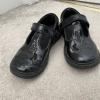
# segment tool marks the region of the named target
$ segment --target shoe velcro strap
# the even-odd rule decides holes
[[[65,20],[61,23],[61,27],[62,29],[72,24],[73,22],[80,21],[80,22],[88,27],[89,27],[89,24],[86,17],[84,15],[80,14],[77,14],[73,15]]]
[[[33,23],[33,24],[31,28],[32,31],[36,31],[39,27],[41,24],[37,23]]]
[[[46,25],[39,23],[33,23],[32,28],[31,26],[31,30],[35,32],[35,31],[39,31],[44,32],[44,29],[46,33],[51,36],[51,38],[55,37],[53,36],[56,35],[57,31],[52,28],[51,28]]]

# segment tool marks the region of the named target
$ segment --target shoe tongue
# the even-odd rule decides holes
[[[68,33],[65,34],[67,35],[65,35],[68,41],[75,39],[78,39],[79,40],[81,36],[85,35],[84,34],[82,30],[82,27],[80,22],[78,21],[74,22],[73,21],[71,28],[70,27],[65,29],[65,33],[66,31],[67,33],[68,29],[70,33],[66,34]],[[73,30],[72,31],[72,29],[73,29]]]
[[[33,37],[32,38],[31,42],[30,47],[34,49],[40,49],[38,48],[45,49],[48,45],[48,44],[51,39],[50,40],[50,35],[48,31],[45,27],[44,25],[40,25],[36,28],[38,29],[36,30]]]

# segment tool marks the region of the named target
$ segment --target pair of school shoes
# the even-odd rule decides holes
[[[86,17],[80,13],[76,10],[72,8],[67,8],[62,12],[61,16],[61,20],[60,24],[59,21],[58,17],[55,14],[51,13],[48,14],[42,17],[38,22],[33,24],[31,30],[31,32],[28,37],[26,41],[14,57],[10,65],[10,71],[15,75],[22,78],[32,78],[39,75],[39,74],[43,72],[47,64],[51,47],[59,40],[62,35],[64,39],[64,53],[66,61],[72,66],[78,68],[84,69],[93,67],[100,63],[100,56],[99,51],[90,36],[89,31],[89,24]]]

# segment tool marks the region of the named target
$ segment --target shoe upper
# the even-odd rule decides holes
[[[55,14],[49,13],[51,14],[48,14],[41,18],[38,23],[35,23],[32,25],[31,32],[28,37],[24,45],[22,46],[13,59],[10,65],[11,66],[11,70],[16,71],[23,72],[27,73],[26,74],[30,72],[35,73],[39,72],[44,66],[45,68],[44,62],[45,64],[48,57],[49,51],[51,47],[57,40],[60,36],[61,35],[57,32],[58,30],[58,25],[59,23],[58,18]]]
[[[61,25],[60,23],[61,31],[63,32],[65,43],[65,55],[70,57],[73,60],[80,63],[88,63],[99,58],[99,52],[95,44],[91,38],[89,32],[89,24],[86,17],[83,15],[79,13],[79,12],[72,8],[68,8],[64,10],[61,16]]]

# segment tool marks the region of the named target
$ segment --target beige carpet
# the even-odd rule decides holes
[[[2,16],[0,16],[0,100],[100,100],[100,65],[99,65],[92,69],[83,70],[79,70],[71,67],[71,66],[67,64],[64,58],[63,49],[64,45],[63,38],[62,38],[55,44],[51,50],[50,55],[49,62],[47,67],[43,74],[39,77],[34,79],[27,80],[16,77],[11,74],[9,70],[9,65],[13,57],[18,50],[22,45],[26,39],[30,31],[30,28],[33,22],[37,22],[43,15],[47,13],[52,12],[56,13],[59,17],[63,9],[67,7],[73,7],[80,11],[82,13],[86,15],[90,23],[90,29],[91,35],[93,39],[97,45],[99,50],[100,50],[100,12],[96,12],[83,7],[71,5],[70,4],[51,1],[46,1],[30,6],[26,6],[20,7],[7,13]]]

